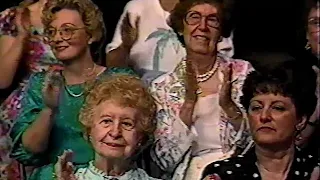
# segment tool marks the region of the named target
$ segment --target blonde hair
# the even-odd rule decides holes
[[[121,75],[115,75],[109,76],[101,80],[94,85],[88,93],[86,97],[85,103],[80,112],[79,121],[84,125],[85,129],[85,135],[87,138],[92,126],[92,121],[96,106],[108,100],[112,100],[121,106],[134,108],[138,110],[138,117],[136,117],[136,127],[138,131],[148,137],[152,136],[156,126],[155,120],[156,106],[152,97],[144,86],[143,82],[136,76],[120,74]]]
[[[75,10],[79,12],[81,16],[85,26],[87,32],[93,37],[95,41],[100,41],[105,36],[105,32],[106,32],[102,13],[96,5],[90,0],[49,0],[46,4],[43,10],[42,22],[46,28],[47,27],[48,27],[51,22],[53,21],[55,13],[62,9],[68,9]]]

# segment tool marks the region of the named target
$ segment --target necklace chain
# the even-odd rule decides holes
[[[67,87],[66,83],[64,83],[64,86],[69,95],[71,95],[71,96],[76,98],[80,97],[84,94],[84,90],[83,90],[79,93],[77,94],[73,92]],[[91,67],[92,71],[91,72],[86,74],[86,77],[92,76],[94,73],[96,69],[96,65],[95,62],[92,69]]]

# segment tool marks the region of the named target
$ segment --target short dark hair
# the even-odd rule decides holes
[[[255,96],[261,94],[279,94],[286,97],[290,97],[294,104],[296,109],[297,116],[301,117],[304,116],[310,117],[315,109],[317,98],[315,94],[316,84],[316,74],[310,66],[303,66],[303,62],[293,61],[288,61],[271,70],[265,71],[255,71],[249,74],[246,79],[243,86],[243,95],[241,98],[241,102],[244,107],[248,111],[251,99]]]
[[[311,11],[313,9],[319,8],[320,4],[320,1],[318,0],[306,0],[306,4],[305,7],[306,5],[304,16],[305,24],[307,27],[308,23],[308,18]]]
[[[181,32],[183,29],[183,23],[185,16],[190,8],[200,4],[209,4],[213,5],[218,8],[220,24],[224,24],[222,22],[225,15],[224,14],[224,8],[223,1],[221,0],[180,0],[180,2],[176,5],[171,14],[170,19],[170,24],[173,29],[177,32]]]

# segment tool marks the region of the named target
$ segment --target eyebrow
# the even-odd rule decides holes
[[[189,11],[185,14],[189,14],[196,13],[202,15],[200,12],[192,10]],[[212,13],[208,15],[207,14],[207,18],[209,16],[213,17],[211,16],[217,17],[218,13]]]
[[[272,103],[272,105],[278,103],[288,104],[289,103],[284,103],[286,102],[279,100],[275,100],[277,101],[272,101],[271,105]],[[258,102],[258,103],[262,104],[262,101],[258,100],[253,100],[249,102],[251,103],[250,104],[254,102]]]
[[[103,114],[99,117],[102,118],[111,118],[112,116],[107,114]],[[126,117],[122,118],[121,116],[120,120],[130,120],[134,121],[135,120],[129,117]]]
[[[76,26],[75,24],[71,23],[65,23],[61,25],[61,27],[64,26],[69,26],[67,25]]]
[[[100,115],[100,118],[111,117],[111,116],[107,114],[104,114]]]

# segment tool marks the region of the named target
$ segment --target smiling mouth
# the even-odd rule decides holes
[[[205,36],[201,35],[192,36],[195,38],[195,39],[203,41],[209,41],[209,38]]]
[[[106,144],[108,146],[115,148],[120,148],[125,147],[125,145],[113,143],[103,143]]]
[[[69,47],[67,46],[58,46],[54,48],[56,49],[54,50],[61,51],[62,51],[66,49],[67,48]]]

